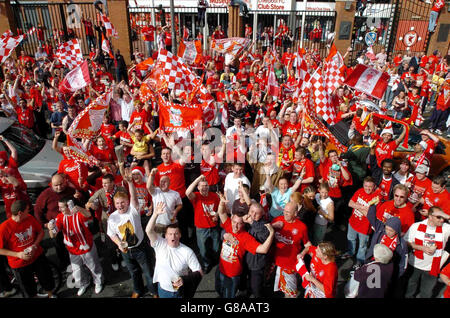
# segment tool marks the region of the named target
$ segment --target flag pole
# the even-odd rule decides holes
[[[175,26],[175,22],[174,5],[174,0],[170,0],[170,11],[171,21],[172,45],[172,54],[176,55],[177,53],[177,34]]]

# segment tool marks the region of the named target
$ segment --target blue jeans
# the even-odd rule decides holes
[[[355,255],[356,251],[356,241],[358,237],[359,243],[358,251],[356,257],[358,263],[364,264],[368,241],[369,240],[369,236],[356,232],[349,224],[347,233],[348,247],[348,251],[352,256]]]
[[[318,244],[322,242],[325,236],[327,228],[327,225],[320,225],[315,223],[313,227],[313,235],[312,240],[313,245],[317,246]]]
[[[155,288],[153,284],[153,279],[150,268],[149,257],[150,256],[148,250],[146,249],[145,242],[143,242],[138,246],[133,248],[129,248],[127,253],[121,253],[124,261],[125,261],[128,271],[129,271],[133,281],[133,291],[140,295],[144,295],[145,292],[144,285],[142,278],[142,274],[144,275],[147,286],[148,291],[153,294],[157,294]]]
[[[391,86],[387,86],[387,88],[383,99],[386,101],[386,105],[389,110],[391,107],[394,96],[394,91],[393,93],[392,88]]]
[[[433,32],[436,26],[437,18],[438,20],[439,13],[434,11],[431,11],[430,14],[428,30],[429,32]]]
[[[214,258],[218,255],[220,247],[220,231],[218,227],[214,227],[212,228],[196,228],[197,243],[201,257],[202,263],[205,268],[209,266],[213,261],[208,254],[212,254]],[[212,244],[212,250],[207,250],[206,245],[209,238]]]
[[[215,288],[217,292],[221,298],[234,298],[236,297],[236,293],[238,289],[240,281],[240,276],[230,277],[227,276],[220,272],[220,270],[218,266],[215,275]]]
[[[172,292],[162,289],[159,283],[158,284],[158,294],[159,298],[182,298],[179,292]]]
[[[153,50],[153,41],[145,41],[145,45],[147,50],[147,57],[151,57]]]

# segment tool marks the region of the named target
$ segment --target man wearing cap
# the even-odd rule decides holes
[[[419,199],[421,199],[427,189],[428,190],[431,186],[431,180],[427,176],[429,168],[424,165],[419,165],[415,170],[415,175],[409,187],[410,189],[410,195],[408,199],[411,203],[415,205],[415,208],[419,203]]]
[[[375,149],[375,154],[377,161],[378,166],[380,167],[383,160],[388,158],[392,159],[394,152],[402,141],[405,136],[406,132],[406,128],[404,126],[401,134],[397,139],[393,140],[394,133],[393,132],[392,124],[393,123],[389,122],[382,131],[380,135],[381,137],[376,144]],[[371,119],[369,123],[372,132],[376,132],[376,129]]]
[[[429,170],[430,166],[430,161],[427,157],[426,153],[425,152],[428,147],[428,144],[424,141],[420,141],[420,142],[415,145],[414,144],[413,151],[414,153],[408,156],[407,158],[411,163],[414,170],[417,166],[422,165],[428,168]]]
[[[431,160],[431,158],[434,153],[434,151],[439,142],[439,138],[428,130],[426,129],[420,131],[420,134],[423,142],[424,141],[427,145],[427,146],[425,150],[425,155],[427,159]]]
[[[445,222],[450,216],[442,211],[440,207],[431,207],[428,211],[428,215],[427,219],[413,224],[405,235],[405,239],[409,245],[413,250],[410,255],[409,260],[409,268],[407,274],[409,278],[405,298],[431,298],[433,290],[438,279],[441,267],[447,260],[450,254],[444,249],[450,236],[450,225]],[[416,297],[417,289],[419,292]]]

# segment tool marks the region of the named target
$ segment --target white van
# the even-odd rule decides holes
[[[30,199],[34,202],[38,195],[48,186],[53,174],[57,172],[59,164],[63,156],[52,149],[52,141],[44,139],[38,136],[31,130],[8,118],[0,117],[0,134],[10,142],[17,149],[19,170],[27,186]],[[9,154],[9,150],[5,144],[0,141],[0,151],[5,149]]]

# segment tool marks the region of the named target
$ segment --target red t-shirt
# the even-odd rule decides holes
[[[450,215],[450,211],[449,207],[450,201],[450,196],[448,190],[444,189],[441,193],[434,193],[430,186],[425,192],[423,197],[424,199],[423,209],[428,209],[433,206],[437,206],[441,208],[446,213]]]
[[[104,124],[104,122],[101,126],[100,130],[101,134],[105,139],[105,140],[110,141],[110,137],[114,135],[116,131],[115,126],[112,124]]]
[[[63,213],[59,213],[56,218],[56,222],[55,224],[58,229],[62,231],[64,236],[67,240],[65,241],[66,247],[69,253],[75,255],[81,255],[86,253],[90,251],[92,247],[93,243],[93,237],[90,231],[87,226],[87,221],[91,219],[91,217],[85,217],[82,213],[78,212],[70,216],[64,215]],[[83,249],[83,245],[87,245],[89,249]]]
[[[330,188],[329,192],[329,196],[333,198],[338,198],[342,196],[341,187],[347,186],[352,184],[352,181],[350,173],[346,167],[343,167],[347,172],[351,178],[349,180],[345,180],[342,174],[341,170],[335,171],[331,168],[333,164],[329,158],[326,158],[324,162],[321,162],[319,168],[322,173],[322,178],[328,182]]]
[[[184,172],[184,166],[177,162],[172,162],[167,165],[163,163],[158,166],[157,169],[158,171],[155,176],[155,185],[159,187],[160,178],[165,175],[169,176],[170,180],[170,184],[169,188],[179,193],[181,198],[184,198],[186,190]]]
[[[154,40],[154,35],[155,27],[152,25],[147,25],[149,26],[144,26],[141,30],[141,32],[143,36],[143,40],[146,41],[153,42]]]
[[[411,189],[409,198],[412,200],[414,199],[412,197],[415,192],[417,194],[418,198],[422,197],[426,190],[428,190],[431,186],[432,183],[431,180],[426,177],[422,180],[417,179],[419,178],[414,177],[411,185]]]
[[[275,251],[274,260],[276,265],[289,270],[295,270],[295,266],[297,262],[297,254],[299,254],[303,248],[309,241],[306,224],[297,219],[291,223],[285,221],[284,214],[273,219],[272,223],[283,221],[283,227],[275,232]]]
[[[323,264],[321,260],[317,257],[316,253],[317,247],[311,246],[308,252],[311,256],[310,274],[323,284],[324,288],[324,293],[326,298],[334,298],[336,294],[336,290],[338,277],[338,270],[337,266],[335,262],[331,262],[327,264]]]
[[[219,183],[220,179],[219,175],[218,164],[216,164],[212,166],[204,160],[202,158],[202,161],[200,167],[201,174],[205,176],[206,180],[210,186]]]
[[[19,223],[16,222],[10,218],[3,222],[0,226],[0,248],[7,249],[16,252],[21,252],[33,245],[36,238],[42,229],[42,227],[35,218],[34,216],[30,215]],[[36,251],[31,259],[26,261],[16,257],[11,256],[7,256],[9,266],[12,268],[21,268],[31,264],[43,253],[43,249],[39,244]]]
[[[386,144],[380,138],[377,144],[375,152],[376,157],[378,166],[379,166],[381,167],[381,163],[384,159],[393,158],[394,152],[398,146],[395,141],[390,141],[390,142]]]
[[[394,207],[394,201],[392,200],[383,203],[377,207],[377,211],[376,215],[378,219],[384,223],[386,222],[386,220],[393,216],[395,216],[399,218],[401,222],[401,227],[402,233],[406,233],[410,226],[415,222],[414,215],[412,208],[413,207],[411,203],[407,202],[405,206],[401,208]]]
[[[210,212],[217,212],[220,200],[217,194],[213,192],[209,192],[207,197],[200,194],[200,192],[195,192],[195,198],[191,201],[194,208],[194,223],[197,228],[211,228],[217,226],[217,222],[213,222]]]
[[[289,135],[294,141],[297,138],[301,130],[301,124],[299,123],[293,124],[290,122],[285,122],[282,127],[282,136]]]
[[[314,164],[310,159],[306,158],[302,159],[304,160],[297,161],[297,160],[293,162],[291,169],[293,176],[294,177],[298,177],[301,173],[303,169],[305,169],[305,173],[303,177],[303,181],[304,180],[310,177],[315,177],[315,168]],[[310,185],[311,184],[301,184],[301,186],[299,192],[303,192],[304,189]]]
[[[34,124],[34,117],[33,110],[32,108],[27,106],[25,109],[19,108],[21,107],[16,107],[16,111],[18,118],[18,122],[28,128],[33,128]]]
[[[58,173],[63,173],[67,175],[70,182],[79,190],[81,190],[78,179],[80,178],[80,176],[86,181],[88,174],[88,170],[87,165],[83,163],[77,162],[71,159],[64,159],[59,163]]]
[[[450,264],[448,264],[442,269],[441,273],[449,278],[450,278]],[[447,286],[447,287],[444,293],[444,298],[450,298],[450,286]]]
[[[260,244],[255,238],[245,231],[241,231],[238,233],[233,233],[230,218],[228,218],[226,222],[222,225],[226,232],[232,234],[234,238],[239,242],[232,244],[224,240],[222,246],[219,265],[220,272],[228,277],[234,277],[240,275],[242,272],[242,264],[245,253],[247,251],[253,254],[256,254],[256,250]]]
[[[370,222],[364,214],[357,209],[353,209],[352,215],[350,216],[349,223],[352,228],[359,233],[366,235],[370,234],[371,230]],[[369,207],[369,202],[373,200],[374,198],[378,196],[375,192],[368,195],[364,190],[364,188],[359,188],[350,200],[354,202],[358,203],[364,206]]]
[[[139,112],[136,110],[132,112],[129,123],[130,125],[134,123],[134,124],[133,128],[138,129],[143,129],[145,133],[145,134],[149,134],[150,132],[144,123],[148,122],[148,115],[147,111],[143,108]]]
[[[90,151],[93,156],[100,161],[109,163],[113,163],[116,159],[117,161],[116,155],[114,149],[113,149],[108,146],[104,149],[103,150],[98,148],[95,144],[91,144]]]
[[[376,193],[380,196],[380,200],[384,202],[389,200],[389,192],[391,187],[392,181],[393,180],[392,177],[389,179],[385,179],[383,175],[381,182],[378,186]]]
[[[119,138],[119,140],[130,144],[134,144],[134,143],[131,138],[131,137],[127,131],[123,132],[124,131],[119,131],[114,134],[115,139],[116,138]],[[131,151],[131,147],[123,146],[124,157],[129,155]]]

